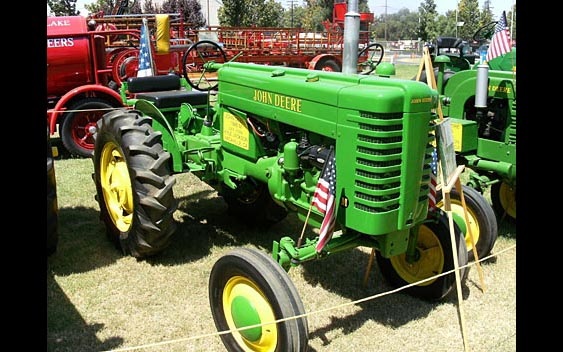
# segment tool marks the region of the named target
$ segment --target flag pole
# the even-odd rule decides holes
[[[151,43],[152,43],[148,26],[148,21],[146,17],[142,17],[142,23],[145,31],[146,31],[147,40],[148,44],[148,53],[150,62],[150,66],[151,76],[155,76],[154,68],[154,64],[152,52],[152,47]]]

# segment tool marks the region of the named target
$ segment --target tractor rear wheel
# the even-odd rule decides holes
[[[105,224],[108,237],[127,254],[140,258],[157,254],[167,247],[176,226],[172,215],[177,208],[177,203],[173,195],[173,186],[175,182],[169,167],[170,154],[163,149],[161,133],[152,129],[152,119],[136,111],[121,109],[105,114],[98,123],[98,130],[95,136],[94,169],[94,179],[97,192],[96,196],[100,209],[100,218]]]
[[[339,64],[333,59],[327,59],[323,60],[317,64],[315,69],[323,71],[336,72],[341,72],[341,68]]]
[[[69,107],[70,112],[64,114],[60,135],[62,143],[69,153],[88,158],[92,156],[94,149],[94,140],[93,136],[96,131],[98,121],[107,110],[99,110],[102,109],[109,109],[114,107],[108,101],[98,98],[86,98],[76,102]],[[75,111],[77,110],[86,110],[84,111]]]
[[[438,208],[437,221],[430,221],[421,225],[419,229],[416,247],[416,258],[411,264],[407,259],[405,253],[387,258],[377,255],[376,259],[384,278],[393,286],[397,288],[436,276],[454,269],[454,264],[448,218],[445,212]],[[451,292],[455,284],[455,272],[449,273],[407,288],[405,292],[413,296],[429,301],[441,300]],[[454,222],[455,244],[458,257],[458,264],[460,268],[460,275],[462,282],[467,278],[469,267],[464,267],[468,262],[468,254],[463,234]]]
[[[475,260],[473,249],[473,242],[479,258],[482,258],[490,254],[498,236],[498,225],[495,213],[493,209],[485,197],[478,191],[464,184],[462,188],[467,210],[467,214],[473,240],[471,240],[468,227],[466,223],[460,194],[455,187],[450,190],[450,200],[453,219],[465,235],[465,240],[468,253],[468,259],[470,262]],[[440,189],[436,197],[438,207],[444,209],[444,205],[443,195]]]
[[[512,220],[516,221],[516,186],[511,186],[505,182],[497,182],[491,186],[491,190],[490,191],[492,206],[498,217],[501,219],[506,215]]]
[[[308,327],[306,317],[290,319],[277,323],[270,323],[275,321],[305,314],[305,309],[296,289],[286,272],[273,258],[266,254],[257,250],[248,248],[237,248],[220,258],[214,265],[211,271],[209,281],[209,297],[213,318],[218,331],[224,331],[240,329],[231,333],[220,335],[223,343],[228,351],[275,351],[280,352],[291,351],[298,352],[307,350],[308,344]],[[241,329],[245,326],[258,325],[265,324],[247,329]]]

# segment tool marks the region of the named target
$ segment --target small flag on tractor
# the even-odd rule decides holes
[[[510,34],[508,28],[505,11],[503,11],[500,18],[495,27],[495,31],[492,37],[487,53],[486,60],[489,61],[499,56],[511,51]]]
[[[336,219],[335,214],[336,209],[335,205],[336,183],[336,169],[334,151],[332,148],[326,163],[324,166],[321,176],[318,181],[313,200],[313,204],[324,216],[320,229],[319,240],[316,246],[316,251],[320,252],[332,237],[335,227],[335,223]]]
[[[152,66],[152,59],[150,41],[150,36],[148,28],[148,23],[146,18],[142,18],[142,23],[140,41],[139,64],[138,66],[137,77],[142,77],[153,76],[154,74]]]
[[[436,209],[436,194],[437,182],[438,160],[437,149],[433,147],[432,156],[432,160],[430,163],[431,172],[430,175],[430,183],[429,188],[430,188],[428,197],[429,201],[429,211],[432,211]]]

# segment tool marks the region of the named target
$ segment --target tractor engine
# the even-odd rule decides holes
[[[231,63],[218,64],[219,87],[217,96],[215,122],[220,128],[222,146],[217,168],[225,185],[232,185],[231,181],[251,177],[267,184],[273,198],[287,208],[296,210],[305,217],[322,169],[333,149],[336,163],[338,218],[345,227],[369,235],[387,234],[407,229],[426,218],[429,174],[427,162],[430,133],[430,122],[434,117],[432,111],[438,95],[421,82],[395,80],[384,77],[354,75],[346,76],[327,72]]]

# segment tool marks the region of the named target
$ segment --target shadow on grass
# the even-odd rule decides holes
[[[111,265],[123,256],[108,239],[105,233],[105,229],[99,218],[99,210],[87,207],[61,207],[59,210],[59,239],[57,248],[55,253],[49,258],[50,268],[55,275],[66,275],[77,273],[87,272],[94,269]]]
[[[330,331],[339,330],[345,335],[350,334],[361,327],[368,321],[374,321],[382,325],[397,328],[416,320],[426,317],[439,305],[448,304],[458,305],[455,285],[450,293],[441,300],[433,302],[423,300],[400,291],[385,295],[384,293],[396,289],[387,283],[383,277],[375,260],[371,268],[366,285],[364,285],[364,277],[366,272],[370,254],[358,249],[354,249],[346,252],[338,253],[318,261],[303,264],[303,274],[306,281],[314,286],[320,285],[326,290],[353,301],[361,300],[377,295],[383,295],[356,304],[363,309],[355,313],[348,314],[344,317],[333,316],[329,324],[310,332],[310,338],[318,338],[323,341],[326,346],[330,343],[325,334]],[[469,295],[469,288],[462,283],[462,296],[465,300]]]
[[[109,350],[121,345],[124,340],[120,337],[111,337],[104,341],[100,341],[96,336],[96,333],[103,328],[103,324],[87,324],[80,314],[58,284],[51,273],[47,273],[47,304],[58,308],[47,311],[47,351],[55,352],[76,351],[79,345],[82,352]]]
[[[295,237],[297,231],[301,231],[302,224],[296,219],[294,214],[289,214],[287,218],[269,227],[260,226],[255,224],[256,217],[252,214],[248,214],[248,218],[239,219],[229,213],[226,204],[222,198],[216,195],[213,190],[199,192],[186,197],[178,198],[177,223],[177,228],[172,238],[170,246],[160,255],[146,259],[150,264],[167,265],[179,265],[198,260],[208,255],[213,247],[236,247],[250,245],[271,253],[273,241],[285,236]]]

